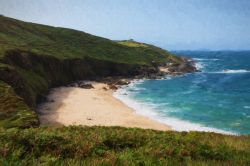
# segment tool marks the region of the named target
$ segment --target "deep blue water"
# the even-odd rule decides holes
[[[188,74],[181,76],[173,77],[162,80],[147,80],[139,82],[125,88],[126,94],[132,99],[137,102],[137,106],[131,105],[141,113],[150,107],[150,111],[147,115],[170,125],[175,129],[180,130],[204,130],[221,132],[226,131],[241,134],[250,134],[250,51],[235,51],[213,52],[184,51],[175,53],[193,58],[197,62],[197,66],[202,71],[198,73]],[[138,103],[142,105],[138,107]]]

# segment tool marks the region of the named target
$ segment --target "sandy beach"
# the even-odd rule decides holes
[[[113,90],[108,89],[107,85],[103,83],[92,82],[93,88],[89,89],[85,89],[77,87],[62,87],[53,89],[48,96],[48,102],[43,104],[38,107],[39,118],[41,125],[66,125],[64,126],[73,125],[100,126],[112,126],[135,127],[147,129],[164,130],[170,130],[171,128],[163,124],[157,122],[148,118],[137,114],[130,108],[117,99],[112,96]]]

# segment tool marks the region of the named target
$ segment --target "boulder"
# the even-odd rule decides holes
[[[113,90],[117,90],[118,88],[116,85],[112,84],[113,85],[109,85],[109,88]]]
[[[86,89],[90,89],[94,88],[92,84],[88,84],[82,83],[77,85],[79,86],[78,87]]]

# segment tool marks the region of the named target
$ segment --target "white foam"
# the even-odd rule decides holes
[[[231,135],[236,135],[236,133],[226,131],[214,128],[204,126],[186,121],[181,120],[174,118],[167,117],[164,115],[156,111],[156,105],[152,104],[149,104],[141,102],[134,100],[126,89],[127,88],[121,88],[114,92],[113,95],[115,97],[131,108],[135,110],[135,113],[142,115],[154,120],[172,127],[173,130],[180,131],[200,131],[213,132],[226,134]],[[125,91],[127,95],[123,95]],[[131,85],[134,86],[134,85],[135,84]]]
[[[212,72],[215,73],[226,73],[224,74],[229,73],[245,73],[250,72],[250,71],[242,69],[236,70],[232,70],[229,69],[225,70],[217,72]]]
[[[195,65],[196,69],[200,70],[204,68],[204,64],[201,62],[195,62]]]
[[[194,60],[201,61],[217,61],[221,59],[212,58],[210,59],[203,58],[193,58]]]
[[[244,106],[245,109],[250,109],[250,106]]]
[[[216,58],[211,59],[201,58],[193,58],[195,61],[195,67],[199,70],[204,69],[206,65],[207,62],[203,62],[206,61],[216,61],[220,59],[214,59]]]

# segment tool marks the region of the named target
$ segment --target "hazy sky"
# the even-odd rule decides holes
[[[0,0],[0,14],[11,17],[27,21],[51,25],[76,29],[100,36],[116,40],[132,38],[139,41],[151,43],[171,50],[182,49],[211,49],[215,50],[226,49],[250,49],[250,0]]]

